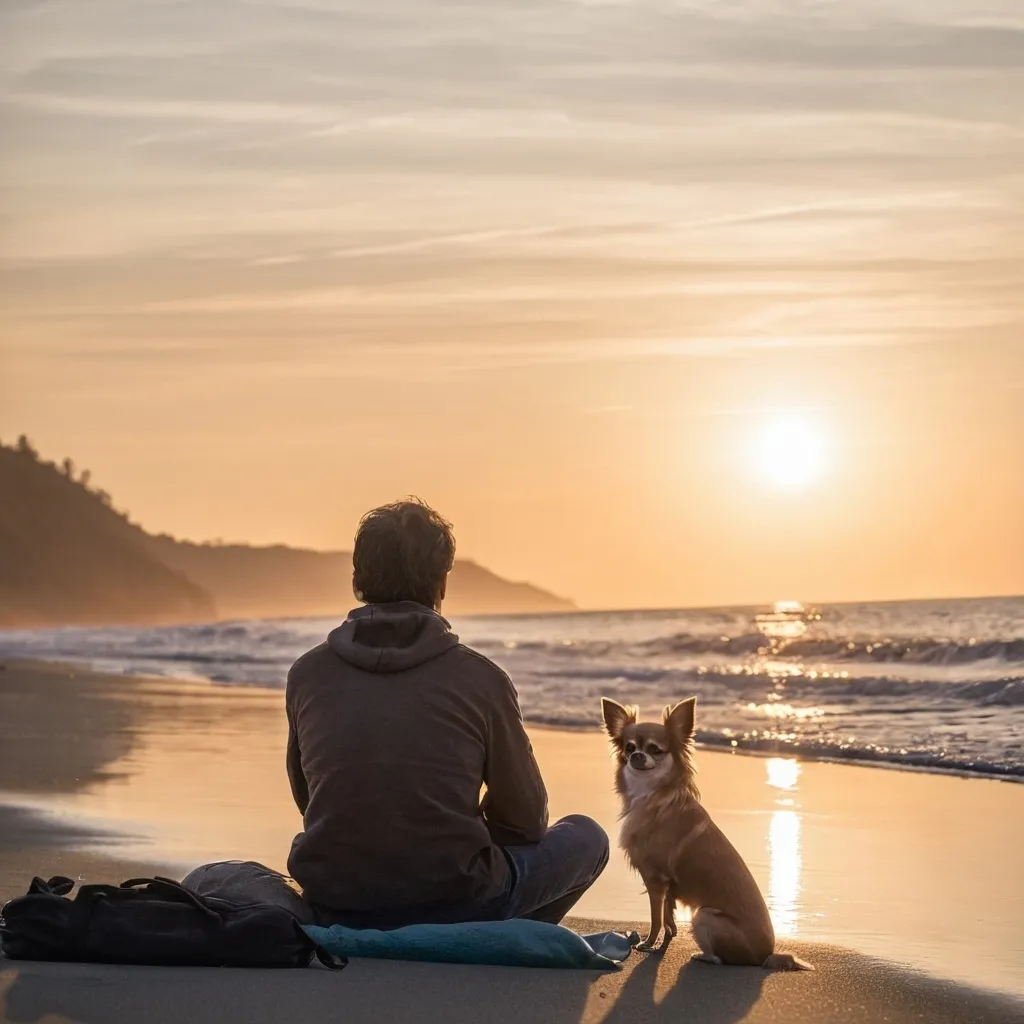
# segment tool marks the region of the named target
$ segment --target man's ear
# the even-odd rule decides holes
[[[617,743],[627,725],[636,724],[639,709],[635,706],[624,706],[609,698],[603,697],[601,699],[603,721],[605,729],[611,739]]]
[[[663,724],[676,738],[681,743],[686,743],[691,739],[695,725],[695,709],[696,697],[691,697],[680,702],[673,706],[666,706],[663,713]]]

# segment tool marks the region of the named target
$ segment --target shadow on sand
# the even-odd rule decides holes
[[[640,1021],[662,1021],[698,1020],[703,1024],[735,1024],[745,1018],[760,997],[768,973],[758,968],[725,968],[683,960],[651,956],[635,966],[615,999],[610,1011],[603,1018],[603,1024],[625,1024]]]
[[[266,1024],[298,1020],[369,1022],[434,1022],[471,1021],[495,1024],[528,1024],[537,1020],[557,1024],[637,1024],[665,1020],[690,1020],[708,1024],[736,1024],[746,1016],[759,997],[764,973],[753,969],[721,969],[685,964],[669,987],[659,961],[652,958],[636,965],[623,981],[623,975],[361,961],[338,975],[321,970],[257,971],[234,969],[157,968],[96,965],[20,963],[0,960],[0,1020],[28,1024],[73,1021],[82,1024],[178,1024],[182,1021],[210,1024],[231,1021]],[[679,965],[666,963],[670,975]]]

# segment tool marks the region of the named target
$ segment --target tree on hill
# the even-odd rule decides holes
[[[26,436],[13,447],[0,448],[0,628],[56,624],[209,621],[218,615],[214,600],[206,590],[167,564],[151,550],[149,537],[75,480],[73,463],[67,458],[58,465],[40,460]]]
[[[222,537],[201,543],[180,542],[168,534],[154,537],[132,522],[128,511],[116,509],[108,492],[92,484],[88,469],[78,473],[70,457],[56,463],[42,460],[29,438],[24,434],[13,444],[0,447],[0,629],[63,624],[206,621],[218,618],[231,619],[342,614],[351,604],[351,552],[322,552],[277,545],[262,547],[227,543]],[[530,585],[507,581],[464,559],[454,566],[445,610],[453,614],[567,611],[571,603]]]
[[[18,437],[16,449],[20,454],[29,456],[33,459],[38,461],[39,452],[33,445],[27,435],[22,434]]]

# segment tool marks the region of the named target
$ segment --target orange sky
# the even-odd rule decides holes
[[[346,547],[365,508],[406,493],[419,493],[455,521],[461,554],[597,607],[1022,593],[1024,589],[1024,111],[1024,18],[1014,0],[986,4],[984,21],[968,0],[849,0],[797,18],[756,0],[727,5],[532,3],[430,8],[400,0],[246,6],[224,0],[132,8],[103,1],[3,11],[0,186],[0,438],[27,431],[49,458],[70,454],[142,524],[181,536]],[[778,466],[759,473],[757,447],[781,417],[794,417],[820,451],[820,467],[797,490],[778,487]]]

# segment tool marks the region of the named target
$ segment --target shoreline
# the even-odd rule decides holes
[[[875,769],[903,773],[914,773],[972,780],[999,782],[1024,785],[1024,774],[999,773],[871,759],[842,758],[833,756],[808,754],[803,749],[781,746],[775,749],[754,748],[728,745],[722,743],[694,740],[694,747],[699,752],[765,759],[796,759],[802,762]],[[544,731],[560,733],[592,733],[597,726],[569,725],[559,725],[524,720],[530,731]],[[212,683],[212,685],[248,685],[244,684],[224,684]]]
[[[116,882],[137,874],[182,874],[197,863],[241,857],[282,869],[292,835],[301,827],[283,772],[283,690],[79,672],[62,663],[7,663],[0,677],[0,901],[24,893],[33,875],[62,874],[85,880]],[[751,866],[776,921],[780,947],[848,948],[863,962],[888,962],[892,969],[970,988],[1024,998],[1024,969],[1018,920],[1024,909],[1024,884],[1012,889],[999,864],[1012,862],[1016,834],[1010,825],[1024,810],[1019,788],[988,785],[1003,779],[958,777],[969,785],[955,786],[946,772],[860,772],[871,765],[799,761],[762,752],[739,758],[706,746],[697,755],[705,804]],[[571,812],[591,814],[614,836],[619,808],[613,789],[607,741],[596,731],[529,727],[550,794],[552,820]],[[580,917],[632,926],[645,911],[640,883],[615,851],[609,868],[577,908]],[[964,904],[985,907],[986,921],[950,920],[943,901],[951,877],[959,878]],[[957,827],[971,813],[971,830]]]
[[[738,741],[722,742],[697,739],[694,745],[698,751],[727,754],[758,758],[795,758],[805,762],[877,769],[902,773],[917,773],[969,780],[989,780],[1024,785],[1024,772],[986,770],[887,760],[883,757],[839,757],[829,753],[818,753],[803,746],[769,742],[767,746],[741,746]],[[112,680],[159,683],[183,687],[207,687],[219,690],[254,690],[283,694],[285,687],[245,681],[220,681],[197,675],[177,675],[150,673],[139,671],[128,674],[111,673],[87,662],[68,660],[22,659],[0,660],[0,672],[8,665],[14,670],[38,668],[62,672],[72,669],[81,676],[97,676]],[[523,717],[528,730],[580,734],[592,733],[600,725],[530,720]]]

